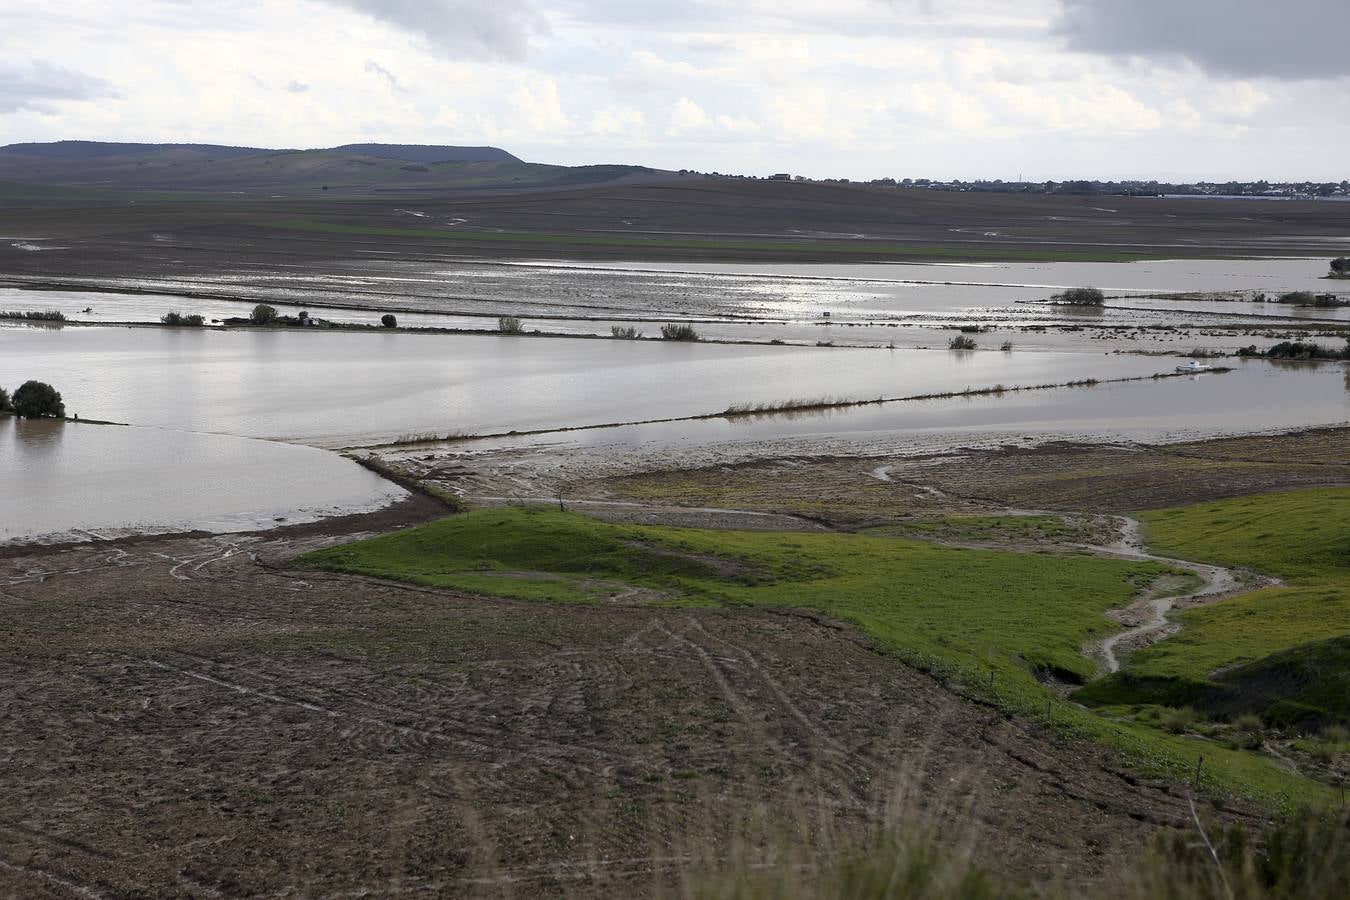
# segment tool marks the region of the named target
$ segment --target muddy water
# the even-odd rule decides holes
[[[88,418],[301,442],[330,447],[387,441],[408,433],[488,433],[641,420],[718,412],[733,404],[827,397],[869,399],[961,390],[998,384],[1015,385],[1151,374],[1172,369],[1175,360],[1109,354],[968,352],[716,345],[553,338],[243,330],[235,331],[84,327],[57,329],[0,328],[0,383],[14,385],[29,377],[51,382],[63,392],[68,410]]]
[[[327,514],[373,510],[406,493],[341,456],[305,447],[254,440],[160,429],[42,421],[23,421],[0,416],[0,543],[43,535],[79,539],[148,530],[165,531],[196,529],[225,532],[313,520]]]
[[[861,446],[904,452],[942,451],[962,446],[1055,439],[1162,442],[1255,432],[1350,424],[1350,367],[1340,363],[1281,364],[1254,360],[1234,362],[1235,372],[988,396],[882,404],[820,412],[640,425],[563,434],[469,442],[461,446],[468,451],[527,446],[622,448],[642,448],[643,453],[685,452],[697,447],[778,442],[787,454],[795,446],[804,453],[854,452]],[[719,457],[701,452],[703,465]]]

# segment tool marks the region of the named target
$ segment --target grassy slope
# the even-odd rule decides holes
[[[1185,627],[1178,635],[1133,657],[1130,670],[1142,675],[1175,676],[1204,679],[1217,668],[1256,660],[1293,646],[1350,633],[1350,489],[1327,489],[1247,497],[1142,514],[1151,546],[1161,554],[1249,568],[1284,579],[1286,586],[1264,590],[1180,614]]]
[[[1205,753],[1209,784],[1269,802],[1322,797],[1319,785],[1287,774],[1259,757],[1162,733],[1139,723],[1108,721],[1055,698],[1034,675],[1038,668],[1056,670],[1063,677],[1088,678],[1094,667],[1079,651],[1084,642],[1114,628],[1101,613],[1119,606],[1164,569],[1157,565],[1088,556],[959,549],[891,538],[838,534],[730,532],[614,525],[551,510],[510,508],[479,511],[422,527],[308,555],[301,562],[322,568],[527,599],[584,602],[612,595],[615,581],[663,592],[672,604],[710,603],[812,609],[855,624],[898,657],[1011,711],[1051,713],[1058,727],[1105,742],[1148,771],[1182,778]]]

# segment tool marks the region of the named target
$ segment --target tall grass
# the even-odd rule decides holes
[[[641,339],[644,335],[634,326],[616,326],[611,326],[611,337],[618,339],[623,339],[632,340]]]
[[[29,310],[25,311],[9,310],[0,311],[0,319],[14,319],[30,321],[57,322],[66,322],[66,316],[61,311],[53,309],[45,310]]]
[[[503,316],[498,318],[498,331],[504,334],[524,334],[524,326],[522,320],[514,316]]]
[[[948,348],[952,350],[974,350],[978,347],[976,340],[966,335],[962,334],[954,337],[949,341]]]

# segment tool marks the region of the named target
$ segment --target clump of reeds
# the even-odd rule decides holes
[[[948,344],[948,348],[952,350],[974,350],[978,347],[976,340],[964,334],[960,334],[952,338]]]
[[[620,326],[616,325],[611,327],[611,337],[618,339],[634,340],[643,338],[643,334],[634,326]]]
[[[56,322],[66,322],[66,316],[61,311],[53,309],[45,310],[29,310],[25,311],[11,310],[0,311],[0,318],[33,321]]]
[[[524,324],[520,318],[513,316],[503,316],[498,318],[498,332],[505,334],[520,334],[524,333]]]

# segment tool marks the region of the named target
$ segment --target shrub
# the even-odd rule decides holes
[[[255,306],[250,315],[250,321],[255,325],[268,325],[275,324],[279,319],[278,311],[272,306],[265,304],[259,304]]]
[[[692,325],[686,324],[666,324],[662,326],[661,335],[663,340],[676,341],[698,341],[701,339],[699,335]]]
[[[201,327],[205,325],[205,318],[200,314],[188,314],[183,317],[183,325],[190,327]]]
[[[12,410],[12,406],[8,392],[4,389],[0,387],[0,412],[9,412]]]
[[[954,337],[949,341],[948,348],[954,350],[975,350],[978,346],[976,341],[972,338],[963,334]]]
[[[1066,290],[1057,296],[1058,301],[1067,305],[1082,306],[1100,306],[1104,304],[1105,297],[1102,291],[1094,287],[1080,287]]]
[[[1240,716],[1233,721],[1233,725],[1238,731],[1253,732],[1261,731],[1263,724],[1259,716],[1252,714],[1245,714]]]
[[[0,318],[17,319],[32,321],[65,322],[67,317],[61,311],[53,309],[39,310],[18,311],[10,310],[0,311]]]
[[[642,338],[642,333],[637,330],[635,326],[611,326],[611,335],[613,338],[634,340]]]
[[[1314,302],[1314,295],[1308,291],[1295,291],[1282,294],[1278,297],[1277,302],[1286,304],[1309,305]]]
[[[23,418],[64,417],[65,409],[61,395],[51,385],[41,382],[30,380],[21,385],[14,393],[12,402],[15,413]]]
[[[1197,717],[1195,710],[1189,707],[1170,711],[1162,720],[1161,725],[1164,730],[1174,734],[1179,734],[1189,730],[1195,722]]]
[[[394,314],[388,314],[381,315],[380,323],[382,327],[389,328],[393,328],[397,327],[397,320]]]
[[[1350,275],[1350,257],[1338,257],[1330,261],[1330,269],[1331,273],[1337,276],[1345,276]]]
[[[201,314],[189,314],[185,315],[176,311],[171,311],[161,317],[161,321],[164,325],[177,327],[181,326],[192,327],[202,327],[206,322]]]
[[[510,316],[503,316],[498,318],[498,331],[505,334],[520,334],[524,333],[524,326],[522,322],[518,317]]]

